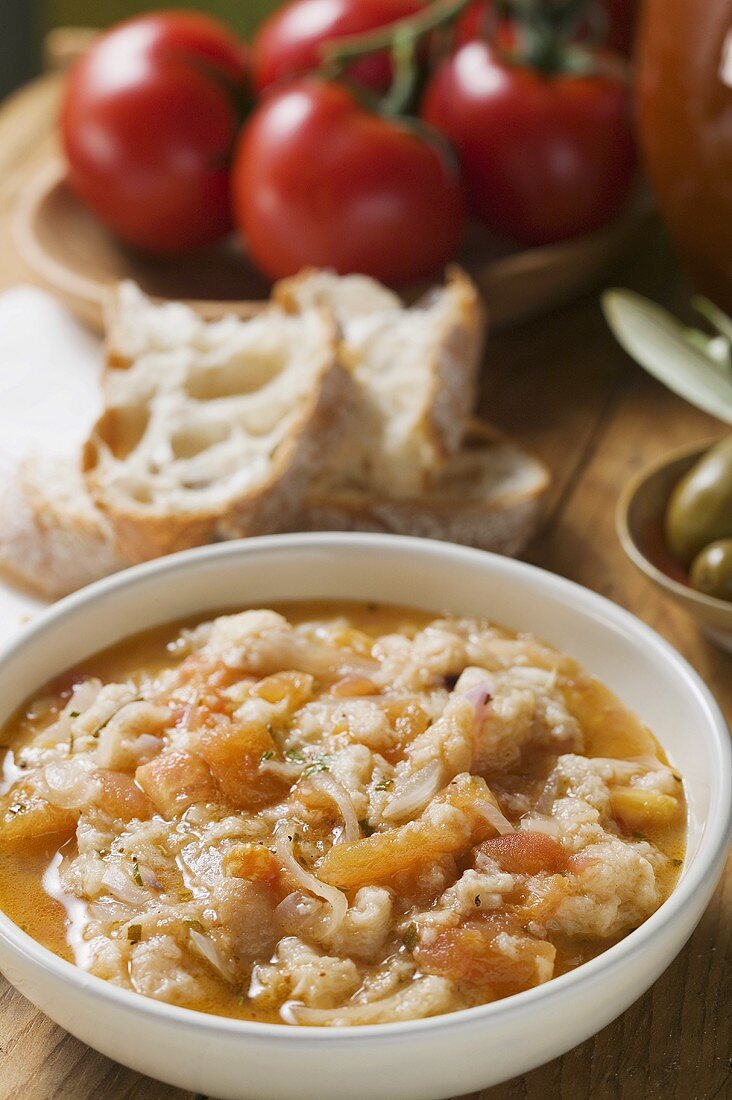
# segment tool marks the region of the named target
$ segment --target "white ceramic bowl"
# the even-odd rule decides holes
[[[517,1075],[564,1052],[606,1025],[650,986],[684,944],[707,905],[721,871],[730,829],[732,776],[728,731],[719,709],[698,676],[670,646],[631,615],[606,600],[563,579],[519,562],[446,544],[387,536],[316,534],[255,539],[188,552],[136,568],[92,586],[47,610],[0,651],[0,721],[54,674],[131,633],[187,615],[299,597],[375,599],[458,613],[480,613],[518,630],[532,630],[577,658],[617,693],[652,728],[685,778],[689,810],[687,858],[675,893],[643,926],[596,959],[548,984],[489,1005],[421,1021],[344,1029],[292,1028],[218,1018],[152,1001],[112,986],[54,956],[0,914],[0,965],[12,984],[53,1019],[92,1047],[131,1067],[184,1088],[234,1100],[374,1100],[428,1100],[467,1093]]]

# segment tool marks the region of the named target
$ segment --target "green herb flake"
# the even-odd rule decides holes
[[[305,759],[299,750],[293,748],[285,751],[284,756],[289,761],[299,763],[304,763]]]
[[[474,896],[474,904],[476,908],[480,908],[482,903],[481,904],[481,899],[479,895]]]
[[[127,927],[127,938],[130,943],[135,944],[139,943],[142,938],[142,928],[140,924],[134,924]]]
[[[133,877],[135,882],[140,886],[144,885],[141,874],[140,870],[139,863],[136,856],[132,856],[133,873]]]
[[[74,710],[70,711],[68,716],[73,719],[77,718],[80,716],[80,712],[77,710]]]
[[[188,927],[201,933],[206,932],[202,924],[199,920],[192,918],[184,918],[183,923]]]
[[[407,950],[411,952],[417,945],[419,937],[416,925],[412,922],[406,929],[402,938],[403,943]]]
[[[263,762],[267,760],[272,759],[275,755],[273,750],[268,750],[263,752],[261,756],[261,761]]]
[[[192,891],[188,889],[183,888],[178,891],[178,896],[179,900],[184,902],[193,900],[194,895]]]
[[[100,734],[115,716],[132,703],[142,701],[142,696],[138,696],[124,703],[123,703],[112,712],[97,728],[91,736],[95,739],[99,739]]]
[[[392,789],[393,785],[393,780],[389,779],[385,779],[380,781],[376,784],[374,789],[377,791],[388,791]]]
[[[111,716],[94,730],[92,734],[92,739],[98,739],[101,733],[107,725],[113,716]]]
[[[303,774],[306,777],[310,776],[318,772],[325,772],[329,771],[329,766],[325,758],[318,758],[311,761],[304,769]]]

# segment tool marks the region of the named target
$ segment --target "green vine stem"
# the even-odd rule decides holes
[[[504,13],[514,19],[521,29],[523,42],[519,58],[537,71],[549,75],[566,70],[587,71],[589,58],[582,51],[568,50],[568,43],[588,10],[588,0],[512,0],[501,0],[500,7]]]
[[[406,50],[405,42],[410,41],[413,45],[431,31],[455,19],[472,0],[438,0],[415,15],[404,18],[377,30],[350,36],[325,44],[320,52],[327,68],[335,67],[340,70],[351,62],[369,54],[382,50],[393,50],[400,43],[399,49]]]
[[[419,70],[416,59],[417,40],[410,35],[401,36],[397,34],[392,45],[391,54],[394,74],[390,88],[381,101],[380,107],[382,112],[391,116],[402,115],[414,97],[419,78]]]
[[[392,116],[401,115],[415,104],[419,88],[420,76],[417,48],[421,40],[432,32],[450,33],[455,21],[472,0],[436,0],[423,9],[382,28],[341,38],[321,46],[322,72],[326,79],[341,79],[352,62],[376,52],[387,50],[392,54],[393,78],[389,90],[378,102],[378,110]],[[595,62],[587,50],[569,43],[573,34],[588,9],[588,0],[495,0],[494,13],[488,27],[495,26],[495,17],[508,17],[520,27],[521,35],[520,48],[502,55],[508,64],[524,64],[547,76],[561,72],[589,73],[595,71]],[[362,98],[369,101],[372,97],[363,90]]]

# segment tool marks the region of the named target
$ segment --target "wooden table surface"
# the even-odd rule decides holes
[[[732,658],[717,651],[699,635],[693,623],[652,586],[625,558],[614,532],[613,515],[619,491],[634,471],[677,445],[722,435],[724,426],[666,392],[624,356],[604,325],[595,293],[565,309],[489,340],[484,373],[481,413],[542,457],[555,475],[544,527],[526,557],[542,566],[580,582],[627,607],[662,634],[688,658],[715,693],[728,718],[732,721]],[[727,875],[688,945],[650,991],[620,1018],[589,1041],[542,1068],[480,1094],[481,1100],[711,1100],[732,1096],[730,932],[732,925],[732,870],[728,864]],[[192,1094],[143,1077],[90,1050],[47,1019],[0,977],[0,1100],[191,1100]],[[47,76],[19,92],[0,109],[0,290],[31,278],[11,245],[7,213],[29,177],[54,147],[53,120],[58,94],[58,76]],[[614,283],[634,287],[675,306],[685,299],[677,267],[656,226],[651,226],[613,277]]]

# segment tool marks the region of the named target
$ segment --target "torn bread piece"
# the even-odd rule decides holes
[[[121,568],[124,564],[115,552],[111,525],[87,495],[78,463],[68,458],[34,457],[23,461],[5,478],[0,499],[0,566],[11,578],[45,598],[56,599]]]
[[[89,494],[112,524],[117,553],[129,563],[212,541],[279,530],[291,522],[306,488],[342,435],[352,404],[354,383],[338,357],[337,325],[326,309],[309,306],[294,314],[269,304],[245,320],[232,316],[210,323],[181,303],[154,304],[132,283],[122,283],[111,304],[108,321],[108,363],[104,381],[104,410],[84,448],[83,465]]]
[[[409,309],[396,295],[368,277],[357,275],[341,277],[326,271],[310,270],[275,285],[274,298],[287,310],[330,307],[342,331],[341,355],[353,372],[358,389],[357,429],[349,433],[329,461],[329,470],[368,486],[371,492],[407,498],[428,490],[442,466],[461,446],[467,420],[474,407],[485,324],[479,295],[471,280],[456,266],[448,270],[445,286],[435,288]]]
[[[510,555],[521,552],[537,528],[550,478],[544,465],[481,421],[472,420],[461,451],[449,460],[429,493],[406,498],[378,494],[358,483],[336,476],[330,468],[314,482],[306,497],[297,524],[299,530],[352,530],[386,532],[445,540]]]

